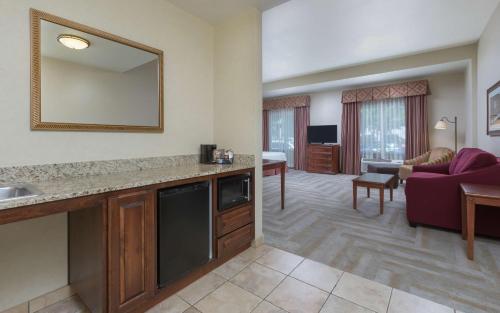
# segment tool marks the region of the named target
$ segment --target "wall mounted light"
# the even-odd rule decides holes
[[[57,41],[66,47],[72,49],[80,50],[88,48],[90,46],[90,42],[87,40],[83,38],[73,35],[66,34],[62,34],[57,37]]]

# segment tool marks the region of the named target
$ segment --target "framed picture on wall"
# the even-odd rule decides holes
[[[490,136],[500,136],[500,80],[496,84],[487,90],[487,134]]]

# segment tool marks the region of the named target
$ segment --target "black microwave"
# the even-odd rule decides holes
[[[252,197],[251,192],[251,174],[242,174],[240,175],[231,176],[218,179],[217,187],[218,199],[218,210],[221,211],[226,210],[241,204],[251,201]]]

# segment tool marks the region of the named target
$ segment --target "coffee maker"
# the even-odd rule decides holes
[[[214,157],[214,153],[212,152],[217,149],[217,145],[213,144],[201,144],[200,147],[200,163],[209,164],[211,164],[215,162]]]

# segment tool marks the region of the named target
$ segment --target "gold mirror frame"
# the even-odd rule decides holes
[[[31,130],[66,131],[96,131],[119,132],[163,132],[164,128],[164,120],[163,113],[164,109],[163,94],[163,51],[93,28],[59,17],[34,9],[30,9],[31,39],[31,103],[30,101]],[[158,100],[159,126],[142,126],[120,125],[68,123],[52,122],[41,122],[41,63],[40,30],[41,20],[43,20],[71,28],[123,44],[128,46],[146,51],[158,55],[159,72],[158,85]]]

